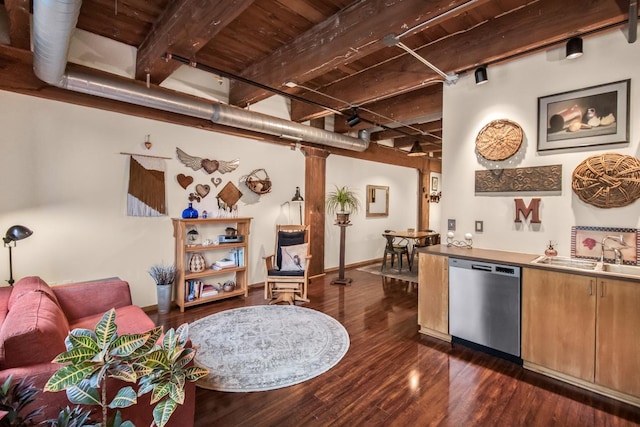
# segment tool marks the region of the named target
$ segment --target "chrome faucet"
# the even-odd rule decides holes
[[[613,250],[614,254],[614,264],[622,264],[623,258],[622,253],[619,247],[628,247],[628,244],[624,240],[623,234],[618,236],[607,236],[602,239],[601,246],[601,253],[600,262],[604,262],[604,256],[605,248],[608,249]],[[617,247],[606,246],[605,243],[607,240],[611,240],[619,244],[621,246]]]

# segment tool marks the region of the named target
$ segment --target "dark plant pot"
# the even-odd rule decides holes
[[[157,296],[158,304],[157,302],[158,310],[158,314],[167,314],[171,311],[172,295],[172,291],[173,285],[157,285]]]
[[[349,217],[349,213],[337,213],[336,216],[336,223],[339,224],[347,224],[350,222]]]

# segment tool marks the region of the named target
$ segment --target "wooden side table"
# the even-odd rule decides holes
[[[349,285],[353,280],[349,278],[345,278],[344,272],[345,268],[345,247],[346,227],[351,226],[351,224],[338,224],[334,224],[340,227],[340,250],[339,273],[338,278],[331,282],[332,285]]]

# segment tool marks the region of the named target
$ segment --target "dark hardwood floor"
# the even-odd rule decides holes
[[[309,288],[310,302],[305,307],[321,311],[339,320],[349,332],[351,342],[349,350],[343,359],[328,372],[301,384],[273,391],[248,393],[228,393],[197,389],[196,404],[196,426],[498,426],[619,426],[640,425],[640,408],[633,407],[525,370],[518,365],[457,344],[453,345],[418,334],[417,322],[417,288],[406,283],[350,269],[346,275],[354,280],[350,286],[330,285],[336,274],[330,274],[322,279],[314,279]],[[182,313],[177,310],[163,316],[151,313],[152,318],[165,327],[174,327],[222,310],[251,305],[265,304],[262,288],[253,288],[246,299],[236,298],[191,308]]]

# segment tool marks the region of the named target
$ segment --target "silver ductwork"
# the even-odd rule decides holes
[[[34,71],[37,77],[49,84],[69,90],[175,113],[208,120],[218,124],[277,136],[292,141],[303,141],[355,151],[365,151],[369,145],[369,133],[362,129],[357,138],[303,125],[298,123],[222,104],[214,104],[177,93],[173,93],[143,86],[133,81],[127,82],[88,72],[65,71],[70,40],[80,12],[82,0],[34,0]]]

